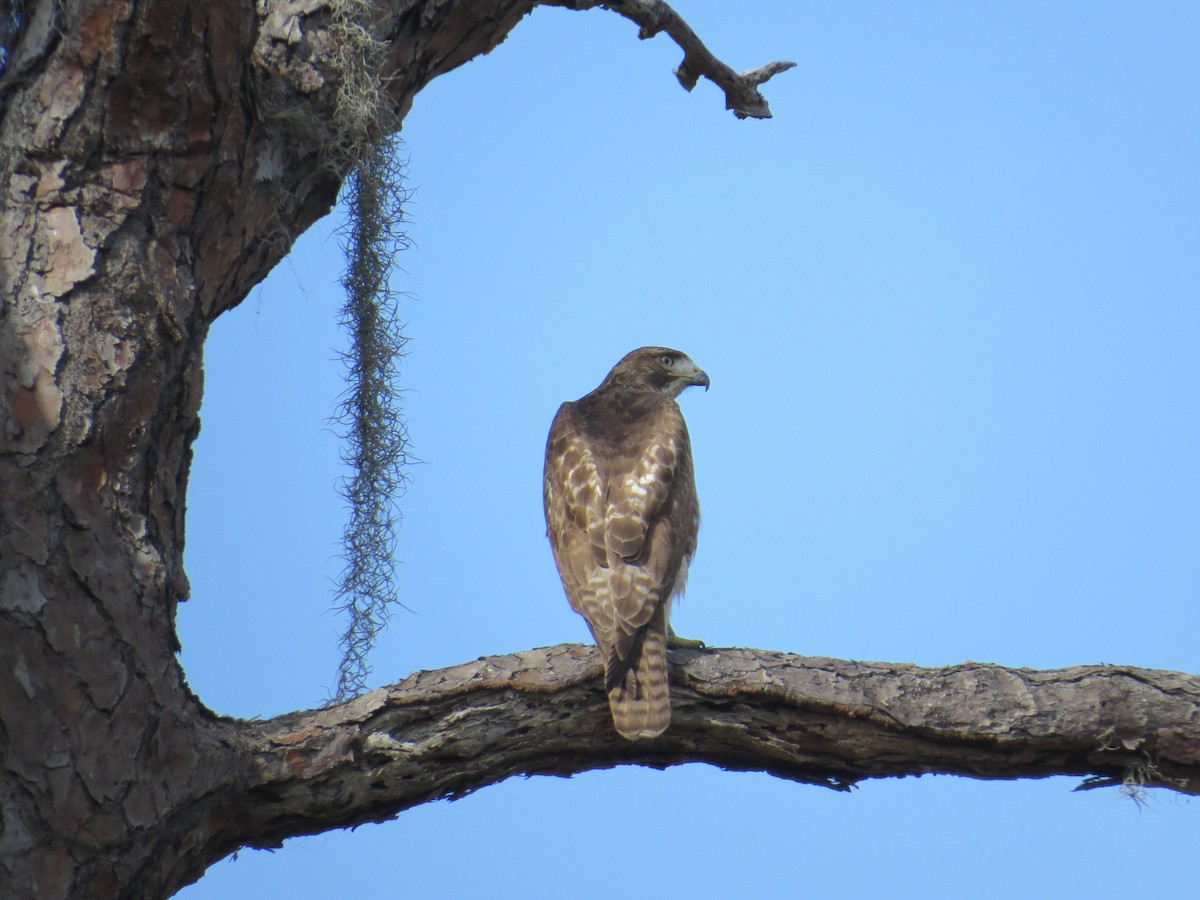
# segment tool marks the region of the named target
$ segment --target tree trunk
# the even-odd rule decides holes
[[[344,174],[382,127],[394,127],[429,80],[498,45],[535,0],[440,0],[373,4],[365,0],[212,0],[31,0],[0,88],[0,652],[0,897],[166,897],[239,846],[272,846],[288,836],[387,817],[408,806],[531,771],[564,773],[628,762],[663,766],[696,759],[844,788],[861,778],[928,770],[1004,778],[1070,773],[1141,780],[1196,792],[1197,679],[1167,673],[1094,669],[1032,674],[976,665],[933,671],[732,651],[679,654],[676,723],[660,742],[621,742],[609,727],[597,660],[585,647],[551,648],[422,675],[331,709],[254,723],[217,718],[189,693],[176,657],[175,613],[189,589],[182,566],[185,490],[202,389],[202,347],[210,322],[240,301],[288,251],[296,236],[331,208]],[[689,88],[700,75],[719,83],[736,115],[770,115],[756,87],[788,64],[771,64],[739,76],[714,57],[666,4],[641,0],[611,6],[641,26],[643,37],[665,30],[685,51],[677,77]],[[350,9],[369,30],[369,80],[346,64]],[[381,104],[369,92],[379,82],[389,85]]]
[[[0,785],[3,819],[0,896],[164,897],[202,872],[229,821],[193,819],[195,797],[235,795],[254,783],[255,760],[242,752],[239,727],[216,720],[189,694],[176,658],[175,605],[189,593],[182,565],[185,488],[202,389],[202,347],[209,325],[220,312],[237,304],[288,250],[295,237],[334,204],[340,180],[328,148],[303,137],[326,133],[303,124],[329,122],[338,81],[328,62],[308,51],[331,31],[329,6],[314,2],[272,3],[264,16],[246,2],[185,3],[175,0],[57,3],[35,2],[3,80],[0,258],[5,307],[0,334],[0,442],[3,530],[0,558],[0,642],[5,654],[0,692],[6,758]],[[419,16],[410,4],[377,27],[394,35],[392,64],[406,64],[394,102],[403,108],[428,79],[496,46],[531,3],[432,4]],[[238,803],[228,801],[219,814],[237,819]]]

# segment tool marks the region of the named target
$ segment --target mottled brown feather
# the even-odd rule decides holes
[[[579,400],[562,404],[550,428],[544,472],[544,494],[547,531],[567,597],[573,609],[584,617],[605,658],[608,699],[617,731],[628,738],[648,738],[663,733],[670,721],[666,650],[671,600],[685,585],[687,565],[695,551],[699,521],[689,434],[675,397],[687,384],[708,384],[707,376],[679,351],[653,347],[634,351],[621,360],[598,388]],[[667,354],[675,358],[674,372],[661,363]]]

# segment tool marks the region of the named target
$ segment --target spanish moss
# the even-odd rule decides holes
[[[411,244],[403,229],[406,222],[403,206],[409,195],[403,184],[404,168],[398,156],[399,140],[384,137],[346,181],[346,200],[350,213],[343,249],[349,264],[343,282],[348,297],[340,318],[349,335],[349,349],[344,355],[350,383],[337,417],[346,443],[341,457],[352,472],[338,486],[350,509],[343,540],[344,567],[337,592],[336,607],[348,620],[342,641],[335,702],[364,691],[370,671],[368,657],[377,637],[400,602],[396,582],[396,531],[400,517],[396,500],[408,483],[407,466],[413,459],[400,404],[398,363],[407,341],[401,330],[398,307],[399,294],[389,286],[396,255]]]

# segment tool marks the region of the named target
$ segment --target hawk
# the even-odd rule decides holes
[[[676,397],[690,385],[710,386],[709,377],[683,352],[661,347],[642,347],[624,356],[595,390],[576,401],[561,404],[548,436],[544,473],[544,503],[548,535],[560,577],[572,608],[584,617],[604,657],[606,690],[616,731],[629,740],[652,738],[664,733],[670,721],[666,646],[704,646],[676,637],[668,621],[672,600],[684,591],[689,563],[695,551],[700,519],[689,434]]]

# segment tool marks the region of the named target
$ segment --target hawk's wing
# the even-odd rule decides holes
[[[610,463],[605,506],[605,539],[609,565],[608,588],[614,612],[613,650],[623,665],[608,673],[611,686],[630,663],[639,632],[675,591],[681,571],[694,550],[698,516],[693,479],[690,443],[681,412],[674,401],[665,399],[640,440],[622,448]]]
[[[652,687],[636,683],[653,674],[654,689],[660,685],[666,719],[656,731],[664,730],[669,719],[669,702],[666,698],[665,642],[667,629],[666,604],[686,577],[686,565],[694,551],[699,518],[692,468],[690,442],[682,415],[675,401],[665,397],[654,413],[641,420],[641,427],[615,441],[594,439],[574,403],[564,403],[556,416],[549,435],[545,468],[545,500],[548,531],[556,562],[572,608],[583,615],[606,659],[606,683],[617,721],[619,700],[610,695],[627,687],[635,700]],[[655,659],[641,660],[646,642]],[[653,672],[640,672],[643,663],[653,663]],[[621,434],[620,428],[603,428],[601,432]]]
[[[595,593],[587,588],[594,583],[598,571],[607,564],[603,504],[604,485],[586,431],[572,403],[563,403],[555,417],[548,440],[544,472],[544,497],[547,531],[559,573],[572,608],[591,623],[592,619],[585,610],[585,595]]]

